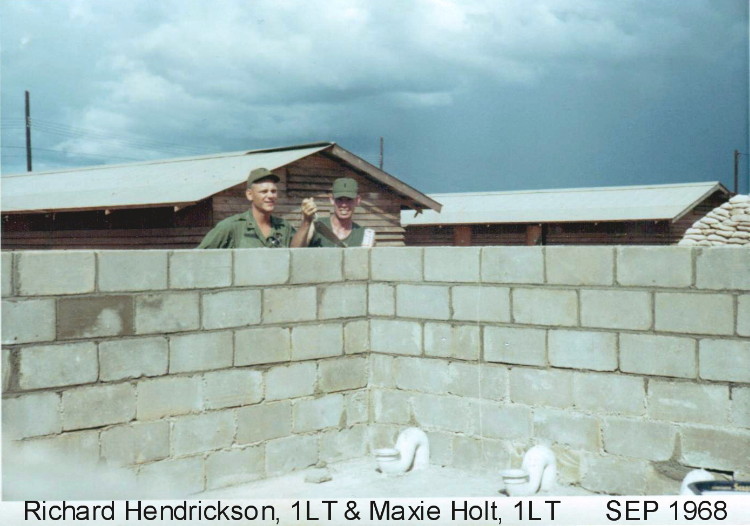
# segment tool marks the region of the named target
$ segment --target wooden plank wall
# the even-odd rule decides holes
[[[401,198],[383,185],[379,185],[352,169],[322,154],[317,154],[300,160],[276,171],[281,178],[279,185],[279,197],[274,214],[285,218],[298,227],[300,216],[300,206],[302,199],[309,197],[315,198],[321,218],[328,216],[332,209],[328,197],[333,181],[340,177],[350,177],[358,181],[360,195],[362,199],[361,205],[355,212],[354,220],[363,227],[375,229],[377,246],[404,246],[404,230],[400,223]],[[245,195],[245,184],[243,183],[215,195],[213,199],[213,214],[215,223],[229,216],[246,211],[249,205]]]
[[[35,249],[136,249],[195,248],[212,224],[210,199],[204,201],[177,211],[170,207],[115,210],[108,214],[103,211],[64,212],[52,214],[9,214],[3,217],[2,232],[2,250]]]

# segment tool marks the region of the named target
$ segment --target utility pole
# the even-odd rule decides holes
[[[734,150],[734,193],[736,196],[739,192],[739,162],[741,153],[737,150]]]
[[[27,171],[32,172],[32,163],[31,140],[31,129],[30,106],[30,98],[29,91],[25,91],[25,119],[26,141]]]
[[[384,141],[383,137],[380,137],[379,144],[380,148],[379,163],[379,167],[381,171],[383,169],[384,157]]]

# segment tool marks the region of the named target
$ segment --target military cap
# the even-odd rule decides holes
[[[333,198],[344,197],[355,199],[358,193],[358,183],[354,179],[348,178],[339,178],[334,181],[332,189]]]
[[[248,177],[247,184],[248,188],[253,184],[261,180],[266,179],[275,182],[277,182],[281,179],[266,168],[258,168],[251,171]]]

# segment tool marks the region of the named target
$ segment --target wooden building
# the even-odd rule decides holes
[[[290,147],[240,152],[197,157],[9,175],[2,178],[2,249],[98,248],[110,249],[193,248],[218,221],[249,208],[245,195],[247,174],[257,167],[267,167],[279,176],[279,199],[274,213],[298,223],[300,203],[304,197],[315,197],[323,217],[331,210],[328,197],[332,183],[337,177],[351,177],[359,181],[362,203],[355,215],[355,222],[375,230],[378,246],[400,246],[404,244],[404,230],[400,223],[400,210],[440,209],[440,204],[408,185],[333,143],[317,143]]]
[[[657,245],[676,244],[690,225],[730,197],[729,191],[719,182],[700,183],[504,192],[435,194],[429,196],[443,204],[441,213],[429,210],[419,214],[408,211],[402,212],[402,224],[406,230],[406,246],[557,245],[601,245],[624,244]]]

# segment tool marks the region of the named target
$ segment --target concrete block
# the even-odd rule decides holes
[[[652,464],[647,471],[646,478],[645,495],[679,495],[680,489],[681,481],[672,479],[664,473],[657,469]]]
[[[481,254],[481,277],[483,282],[494,283],[532,283],[539,284],[544,283],[544,260],[542,247],[525,247],[506,246],[502,247],[483,247]]]
[[[33,299],[20,301],[2,300],[2,344],[14,344],[38,342],[49,342],[55,340],[56,330],[56,318],[55,301],[51,299]]]
[[[105,381],[110,381],[147,376],[158,376],[166,374],[168,366],[168,345],[165,337],[145,337],[144,338],[122,339],[100,342],[99,347],[99,354],[100,380]]]
[[[546,330],[540,329],[486,326],[484,330],[484,360],[488,362],[496,362],[514,364],[546,366],[547,362],[546,341]]]
[[[232,253],[225,250],[176,250],[170,254],[169,266],[169,282],[170,288],[179,289],[187,289],[225,287],[232,285]]]
[[[427,429],[442,430],[478,436],[480,429],[479,425],[480,419],[479,406],[471,400],[461,397],[436,395],[432,394],[417,394],[412,400],[413,413],[417,426]]]
[[[581,480],[581,452],[564,445],[554,444],[550,447],[556,456],[557,464],[557,479],[559,484],[579,485]]]
[[[376,354],[371,354],[369,357],[370,374],[369,383],[372,386],[395,388],[395,369],[396,358],[391,356]]]
[[[369,339],[369,322],[366,320],[359,320],[346,323],[344,326],[344,354],[355,354],[368,353],[370,348]]]
[[[211,370],[224,368],[232,365],[233,357],[233,335],[231,331],[222,331],[220,332],[206,332],[187,335],[172,336],[169,343],[170,353],[169,373],[174,373]]]
[[[322,430],[328,428],[341,427],[344,416],[344,398],[342,394],[330,394],[319,398],[298,400],[293,403],[293,433],[303,433]]]
[[[367,424],[369,421],[369,389],[363,389],[361,390],[344,393],[345,401],[346,424],[349,426],[362,423]]]
[[[573,373],[568,371],[531,369],[525,368],[512,368],[510,372],[510,400],[515,403],[520,403],[533,406],[569,407],[573,404],[572,387]]]
[[[270,476],[272,476],[306,468],[316,464],[319,460],[318,447],[318,440],[316,436],[312,435],[298,435],[276,439],[267,443],[266,448],[266,473]]]
[[[528,440],[531,436],[532,413],[530,407],[517,405],[500,405],[495,402],[484,401],[480,405],[480,436],[489,438],[508,439],[517,439]]]
[[[610,371],[616,370],[618,365],[617,348],[617,339],[615,333],[561,330],[550,330],[548,336],[549,363],[556,367]]]
[[[43,393],[35,393],[12,398],[3,398],[2,403],[2,414],[3,436],[16,440],[31,437],[60,433],[62,429],[60,410],[60,397],[57,393],[45,392]]]
[[[696,287],[704,289],[731,290],[750,290],[750,250],[724,250],[720,248],[714,249],[703,249],[698,252],[696,263]]]
[[[424,339],[425,355],[466,360],[475,360],[479,358],[481,349],[480,328],[474,325],[454,325],[446,323],[429,323],[424,324]]]
[[[205,490],[204,467],[204,460],[202,455],[182,458],[161,460],[141,466],[138,473],[138,486],[151,488],[149,499],[176,499]]]
[[[545,258],[547,283],[554,284],[579,285],[612,285],[614,278],[614,247],[600,246],[546,246],[545,251]]]
[[[396,311],[398,317],[446,320],[450,318],[449,288],[445,286],[425,285],[402,285],[396,286]]]
[[[229,370],[209,372],[204,374],[203,378],[204,384],[205,409],[217,409],[255,404],[260,402],[263,398],[263,375],[261,371],[242,369]]]
[[[750,340],[725,340],[701,339],[699,345],[700,378],[725,382],[750,383]]]
[[[394,281],[398,282],[411,281],[421,281],[423,278],[422,263],[423,259],[423,249],[414,247],[381,247],[370,250],[371,260],[371,281]]]
[[[137,386],[137,417],[139,421],[160,419],[166,417],[186,414],[201,411],[203,407],[203,399],[202,384],[200,376],[190,377],[167,377],[138,381]]]
[[[262,478],[265,473],[265,455],[263,446],[251,446],[243,448],[237,448],[229,450],[212,452],[205,460],[206,482],[207,489],[214,489],[246,483]]]
[[[367,284],[350,283],[352,284],[334,284],[324,287],[321,294],[319,319],[333,319],[359,317],[364,317],[367,312]]]
[[[134,331],[134,309],[132,296],[98,296],[100,297],[61,298],[57,299],[57,339],[75,339],[108,336],[123,336],[132,335]]]
[[[420,355],[422,351],[422,327],[419,322],[396,320],[388,320],[372,319],[370,322],[370,344],[372,352],[377,352],[408,355]]]
[[[656,380],[650,380],[648,388],[647,413],[650,418],[664,421],[726,425],[729,421],[729,390],[727,386],[695,384],[686,382],[675,382]]]
[[[576,372],[573,377],[573,401],[576,409],[599,414],[612,413],[626,415],[643,415],[645,411],[646,392],[643,379],[639,377],[611,374]]]
[[[694,339],[678,337],[622,333],[620,337],[620,367],[621,371],[648,375],[693,378],[697,377],[697,364],[696,343]]]
[[[236,429],[235,419],[233,411],[214,411],[195,415],[177,418],[173,421],[172,434],[172,450],[174,456],[182,456],[210,451],[227,447],[233,443]]]
[[[604,451],[610,454],[654,461],[666,461],[670,459],[674,449],[677,432],[675,427],[667,423],[636,419],[608,418],[604,421],[603,429]]]
[[[451,448],[453,452],[451,462],[453,468],[475,472],[482,472],[486,470],[486,461],[483,454],[483,447],[487,441],[472,437],[458,436],[454,436],[452,442]]]
[[[360,357],[355,356],[321,361],[318,367],[318,390],[323,393],[328,393],[363,388],[367,386],[368,380],[368,363],[366,357]]]
[[[706,428],[702,427],[684,427],[680,430],[682,449],[681,461],[690,466],[698,466],[710,469],[719,470],[734,471],[747,465],[747,460],[750,456],[750,431],[744,430]]]
[[[601,448],[600,423],[598,418],[581,413],[565,410],[546,408],[533,408],[533,420],[534,436],[576,448],[588,451],[598,452]]]
[[[737,329],[737,334],[741,336],[750,336],[750,295],[740,295],[738,299]]]
[[[473,363],[452,362],[448,363],[447,380],[443,391],[454,395],[475,398],[481,397],[481,366]]]
[[[588,454],[582,457],[582,468],[583,474],[581,486],[586,489],[594,492],[615,495],[643,495],[648,469],[648,463],[644,461]]]
[[[337,282],[343,280],[343,250],[314,250],[301,249],[297,250],[290,250],[291,254],[291,276],[290,283],[298,283],[302,284],[332,282]]]
[[[368,311],[371,316],[391,316],[395,315],[395,286],[381,283],[370,283],[368,286]]]
[[[620,285],[629,286],[662,287],[689,287],[692,283],[692,250],[684,247],[668,246],[649,247],[629,246],[621,246],[616,248],[617,260],[617,281]],[[669,269],[666,273],[664,269]]]
[[[199,329],[199,294],[195,292],[181,292],[177,293],[146,294],[135,297],[135,325],[137,334],[162,333],[178,332]]]
[[[235,365],[239,366],[285,362],[291,359],[291,332],[289,328],[273,327],[271,328],[256,328],[237,331],[235,335]]]
[[[148,291],[166,289],[168,285],[168,252],[160,250],[109,250],[96,252],[98,267],[97,282],[98,290],[103,292]]]
[[[91,383],[97,380],[98,370],[96,344],[90,342],[55,345],[32,346],[19,349],[19,387],[23,390],[44,388]]]
[[[450,466],[452,463],[453,451],[452,453],[454,435],[452,434],[436,431],[426,432],[430,447],[430,466]]]
[[[663,332],[670,332],[700,334],[709,334],[730,335],[734,334],[734,316],[733,297],[727,294],[669,293],[657,293],[655,295],[655,330]],[[732,252],[725,249],[726,253]]]
[[[411,404],[416,394],[395,390],[375,388],[371,390],[371,399],[374,421],[383,424],[400,424],[405,425],[412,424],[411,413]]]
[[[48,251],[24,251],[15,254],[17,271],[17,293],[24,296],[47,295],[80,294],[93,292],[95,288],[95,253],[88,251],[56,250]]]
[[[268,440],[287,436],[291,434],[292,424],[292,414],[291,403],[287,401],[282,401],[246,407],[236,410],[237,420],[237,432],[236,443],[241,444],[246,444],[263,442]]]
[[[161,460],[169,457],[170,449],[170,423],[166,421],[136,423],[112,427],[101,432],[101,457],[114,465],[129,465]]]
[[[241,249],[232,251],[234,259],[234,286],[260,286],[284,284],[288,282],[290,273],[290,250]]]
[[[235,327],[241,327],[260,324],[261,318],[261,292],[257,290],[231,290],[208,294],[204,294],[201,299],[202,321],[204,329],[217,329]]]
[[[736,426],[750,428],[750,387],[734,387],[731,394],[732,402],[732,423]]]
[[[344,251],[344,279],[349,280],[369,280],[370,250],[366,248],[351,248]]]
[[[326,462],[337,462],[352,459],[365,457],[367,454],[367,426],[360,425],[345,429],[325,431],[319,434],[319,438],[320,460]]]
[[[35,457],[44,459],[51,464],[67,466],[73,466],[84,471],[92,468],[100,462],[99,430],[89,430],[87,431],[69,432],[33,440],[20,441],[12,444],[20,447],[19,451],[28,452]],[[64,481],[69,483],[69,474],[65,473]],[[4,454],[4,462],[8,461],[6,456],[8,450]]]
[[[318,325],[305,325],[293,327],[291,335],[292,347],[292,360],[305,360],[337,356],[343,355],[343,328],[341,324],[320,324]]]
[[[62,398],[63,431],[69,430],[98,427],[110,424],[124,423],[134,419],[136,414],[136,395],[134,387],[129,384],[115,384],[111,385],[100,385],[63,391]]]
[[[429,393],[441,393],[445,391],[448,380],[448,362],[443,360],[409,357],[400,357],[395,360],[394,369],[396,387],[403,390],[418,391]]]
[[[484,364],[480,364],[480,396],[485,399],[498,400],[509,400],[509,369],[506,367]]]
[[[453,319],[457,320],[495,322],[510,322],[510,289],[506,287],[486,286],[456,286],[451,288]]]
[[[453,282],[478,282],[480,278],[480,247],[425,247],[424,252],[424,281]]]
[[[513,316],[516,323],[526,324],[560,326],[574,326],[578,324],[578,299],[575,291],[571,290],[541,289],[527,289],[520,288],[512,290]]]
[[[287,366],[279,366],[269,369],[266,375],[266,400],[280,400],[308,396],[312,395],[315,391],[315,386],[317,374],[316,364],[312,362],[305,362],[303,363],[297,363]]]
[[[1,295],[4,298],[13,295],[13,287],[14,283],[13,274],[13,254],[9,252],[2,252],[1,257],[0,279],[2,280]]]
[[[618,290],[580,290],[581,325],[587,327],[641,330],[648,330],[652,325],[651,293],[647,292]]]
[[[315,320],[317,315],[317,292],[315,287],[299,287],[295,288],[274,288],[266,289],[263,294],[263,323],[282,323]]]

